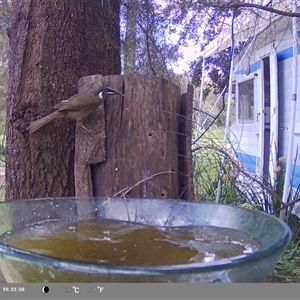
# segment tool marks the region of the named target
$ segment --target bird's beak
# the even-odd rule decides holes
[[[124,96],[124,94],[120,92],[116,91],[115,90],[115,94],[117,94],[123,96]]]
[[[124,96],[124,94],[120,92],[114,90],[110,88],[108,88],[108,90],[104,93],[107,95],[119,95]]]

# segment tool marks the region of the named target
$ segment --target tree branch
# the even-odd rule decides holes
[[[233,1],[225,1],[221,0],[219,1],[207,0],[205,1],[201,1],[201,4],[217,8],[235,9],[244,8],[253,8],[262,10],[277,14],[279,15],[291,17],[300,17],[300,13],[296,13],[289,11],[285,11],[274,8],[270,6],[265,6],[258,4],[246,2],[237,1],[231,0]]]

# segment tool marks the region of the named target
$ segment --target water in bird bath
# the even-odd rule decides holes
[[[260,244],[252,237],[240,231],[225,228],[192,226],[176,227],[157,227],[110,220],[58,221],[54,220],[40,223],[12,232],[7,233],[0,237],[1,242],[11,246],[39,254],[59,258],[84,262],[105,263],[122,266],[137,266],[179,264],[193,262],[207,262],[253,252],[259,248]]]

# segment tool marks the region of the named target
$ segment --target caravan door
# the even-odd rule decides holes
[[[273,187],[276,180],[276,173],[278,157],[277,158],[278,150],[278,130],[279,126],[278,121],[278,72],[277,53],[274,44],[272,50],[270,54],[270,135],[271,133],[270,140],[270,146],[269,165],[269,169],[270,179]]]
[[[271,184],[274,185],[276,179],[277,157],[278,133],[278,80],[277,57],[276,50],[272,46],[272,49],[268,56],[262,58],[261,63],[262,70],[261,71],[262,86],[261,93],[261,101],[260,105],[262,114],[258,123],[259,127],[260,145],[261,143],[260,152],[261,160],[259,166],[259,173],[265,177],[263,178],[269,179]]]

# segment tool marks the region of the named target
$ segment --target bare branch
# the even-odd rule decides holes
[[[146,178],[139,181],[132,186],[130,187],[125,188],[119,191],[115,194],[114,193],[113,197],[118,197],[116,196],[122,195],[119,197],[124,197],[135,187],[146,181],[147,181],[159,175],[166,174],[174,174],[177,172],[171,171],[163,171],[158,173],[157,173],[150,176]]]
[[[229,9],[249,8],[253,8],[266,11],[280,15],[284,16],[293,17],[300,17],[300,13],[299,13],[277,9],[270,6],[264,6],[259,4],[246,2],[238,1],[221,1],[223,0],[217,1],[211,0],[207,0],[205,1],[201,1],[202,6],[203,4],[211,7]]]

